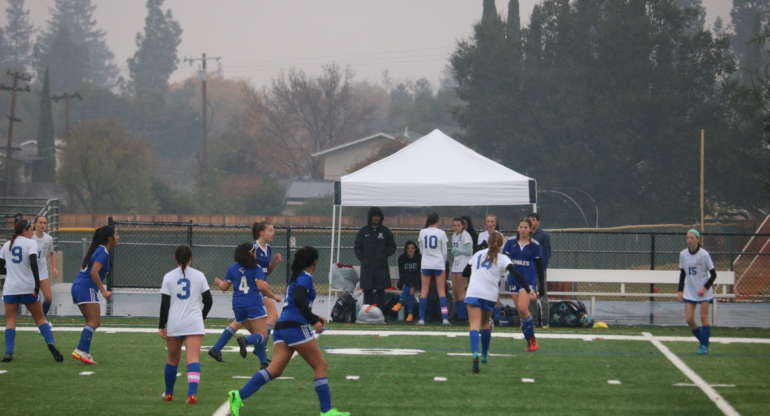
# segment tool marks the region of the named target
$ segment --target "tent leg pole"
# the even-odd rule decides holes
[[[341,248],[341,233],[342,223],[341,225],[342,217],[342,206],[340,205],[337,212],[338,217],[337,221],[338,229],[337,240],[336,238],[337,244],[336,261],[338,264],[341,260],[340,254]]]
[[[329,281],[328,294],[328,299],[327,304],[329,308],[329,317],[331,317],[332,299],[332,274],[334,262],[334,256],[335,240],[337,212],[337,205],[333,205],[332,214],[332,227],[330,249],[328,283]]]

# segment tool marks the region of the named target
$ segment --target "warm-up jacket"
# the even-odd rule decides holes
[[[390,277],[388,263],[388,257],[394,254],[396,250],[396,246],[392,232],[387,227],[383,226],[384,218],[380,209],[375,207],[368,210],[367,225],[360,229],[355,239],[355,254],[361,265],[360,287],[365,290],[378,289],[384,289],[390,286]],[[371,218],[376,215],[383,218],[379,225],[373,226]]]

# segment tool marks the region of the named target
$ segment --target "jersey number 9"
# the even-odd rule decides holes
[[[178,299],[183,300],[187,300],[190,296],[190,290],[191,284],[190,280],[185,277],[183,277],[177,281],[177,284],[180,285],[181,292],[176,295]]]
[[[13,257],[11,261],[16,264],[20,264],[22,261],[22,247],[18,246],[11,248],[11,253]]]

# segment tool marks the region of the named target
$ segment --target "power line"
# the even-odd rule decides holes
[[[201,176],[206,171],[207,163],[208,120],[207,99],[207,63],[209,60],[218,62],[220,73],[221,71],[221,63],[222,57],[207,57],[206,53],[203,53],[201,58],[184,58],[183,62],[193,65],[197,62],[200,62],[199,72],[201,83],[202,99],[201,112],[202,144],[199,159]]]
[[[54,95],[50,97],[53,101],[57,103],[62,100],[64,101],[65,109],[65,137],[68,137],[70,134],[70,101],[73,99],[83,100],[82,96],[77,92],[72,93],[63,93],[59,95]]]
[[[17,92],[31,92],[29,83],[32,78],[31,74],[15,71],[8,71],[8,75],[12,77],[13,81],[10,87],[4,84],[0,83],[0,90],[11,91],[11,96],[10,113],[8,116],[9,124],[8,128],[7,143],[5,149],[5,165],[6,175],[5,194],[10,196],[12,179],[12,152],[14,149],[12,146],[12,141],[14,130],[14,123],[23,121],[15,116],[16,106],[16,100]],[[20,86],[19,84],[20,81],[27,84]]]

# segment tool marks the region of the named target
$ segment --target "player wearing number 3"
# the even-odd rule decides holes
[[[213,303],[212,296],[205,275],[201,272],[191,267],[192,253],[190,247],[184,245],[178,247],[175,252],[175,257],[178,267],[164,275],[161,290],[161,302],[159,326],[159,334],[167,342],[168,358],[164,370],[165,387],[164,400],[169,401],[173,400],[174,386],[183,343],[186,348],[188,387],[187,404],[197,404],[197,392],[201,374],[200,359],[200,349],[202,340],[205,334],[204,322]]]
[[[680,276],[677,294],[678,299],[685,302],[685,318],[693,333],[700,343],[697,354],[707,354],[708,350],[710,334],[709,310],[713,299],[713,284],[716,279],[716,273],[713,262],[708,252],[701,247],[700,234],[697,230],[692,229],[687,232],[687,248],[681,251],[679,258]],[[699,304],[702,327],[697,327],[695,320],[695,309]]]

